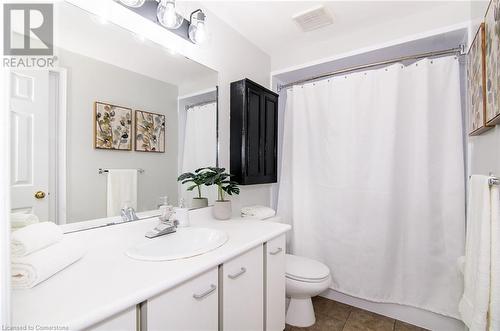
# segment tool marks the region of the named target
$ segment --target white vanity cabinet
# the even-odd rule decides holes
[[[267,242],[264,248],[265,280],[266,278],[265,287],[266,298],[265,309],[266,331],[282,331],[285,327],[285,273],[285,254],[286,242],[285,235],[282,235]]]
[[[141,329],[149,331],[200,330],[208,331],[212,330],[235,331],[282,331],[285,325],[285,236],[282,235],[257,246],[188,281],[150,299],[141,307]]]
[[[222,293],[222,309],[221,314],[222,330],[227,331],[252,331],[264,329],[264,290],[263,245],[259,246],[223,264],[221,273]]]
[[[146,310],[142,325],[144,326],[144,319],[147,323],[146,329],[149,331],[161,331],[194,330],[218,331],[218,268],[216,267],[201,275],[182,284],[175,288],[149,299],[145,307],[142,308]]]

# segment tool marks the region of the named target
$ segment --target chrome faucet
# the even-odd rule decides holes
[[[126,222],[135,221],[139,219],[137,216],[135,211],[133,207],[129,207],[121,209],[120,215],[121,215],[122,222]]]
[[[153,230],[146,232],[145,236],[150,239],[176,232],[177,231],[177,227],[179,223],[176,219],[172,219],[172,217],[175,213],[172,207],[168,206],[163,215],[159,216],[159,222]]]

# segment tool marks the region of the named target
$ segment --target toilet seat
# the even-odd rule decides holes
[[[286,254],[286,278],[292,279],[298,281],[313,283],[322,282],[330,276],[330,272],[327,266],[320,262],[307,258],[289,254]]]

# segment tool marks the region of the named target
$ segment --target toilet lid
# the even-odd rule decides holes
[[[330,272],[327,266],[320,262],[307,258],[289,254],[286,254],[286,273],[287,277],[299,280],[306,280],[315,281],[322,280],[329,276]]]

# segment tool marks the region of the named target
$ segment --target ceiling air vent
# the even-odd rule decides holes
[[[329,25],[333,23],[333,18],[329,11],[323,6],[319,6],[300,13],[294,15],[292,18],[299,26],[304,32],[312,31]]]

